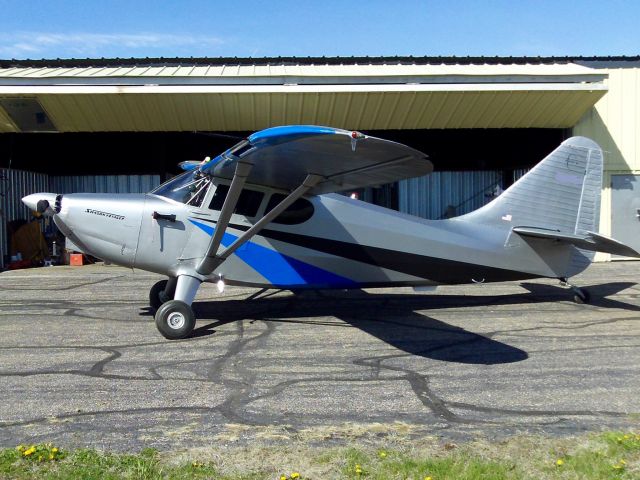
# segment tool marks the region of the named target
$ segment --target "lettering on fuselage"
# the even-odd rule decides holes
[[[112,218],[118,220],[122,220],[126,217],[125,216],[106,212],[99,211],[92,209],[87,208],[86,211],[88,213],[100,216],[106,216],[104,217]]]

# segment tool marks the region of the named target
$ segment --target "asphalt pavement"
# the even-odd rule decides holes
[[[356,291],[311,291],[300,294],[231,287],[221,296],[212,284],[202,287],[193,306],[199,319],[192,338],[168,342],[157,331],[147,303],[149,289],[161,276],[112,266],[54,267],[0,273],[0,446],[50,441],[69,447],[90,446],[121,451],[149,447],[167,449],[281,439],[304,433],[323,441],[346,429],[377,434],[388,429],[402,429],[412,435],[436,435],[444,439],[498,438],[523,433],[562,435],[606,429],[638,429],[640,421],[640,263],[618,262],[594,265],[573,281],[591,291],[591,305],[574,304],[571,292],[551,280],[441,287],[434,293],[417,293],[408,288]]]

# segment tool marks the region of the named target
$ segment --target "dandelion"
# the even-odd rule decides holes
[[[426,480],[432,480],[432,477],[431,476],[427,476],[423,479]]]
[[[358,475],[362,474],[363,471],[360,465],[358,464],[356,464],[355,467],[355,473]]]
[[[33,454],[36,450],[35,446],[31,446],[31,447],[23,452],[23,456],[29,456]]]
[[[285,475],[281,475],[279,480],[288,480],[286,476]]]
[[[55,456],[52,454],[49,455],[49,460],[52,461],[55,459]]]
[[[563,459],[559,459],[556,461],[556,465],[559,467],[563,465],[564,464],[564,460]]]
[[[44,456],[43,455],[39,455],[38,457],[38,461],[42,462],[44,460]]]
[[[385,458],[387,455],[388,454],[384,451],[380,451],[379,453],[379,457],[381,458]]]
[[[292,480],[298,479],[300,478],[300,474],[297,472],[292,472],[290,476]]]
[[[55,448],[52,448],[51,452],[54,454],[58,453],[59,449],[57,447],[53,447]]]

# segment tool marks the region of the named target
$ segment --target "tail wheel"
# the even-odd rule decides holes
[[[586,304],[590,303],[590,296],[589,292],[583,289],[576,289],[574,293],[574,302],[578,304]]]
[[[172,340],[185,338],[191,334],[195,326],[195,316],[190,306],[183,302],[178,300],[170,300],[160,306],[155,315],[155,319],[156,325],[160,333],[166,338]]]

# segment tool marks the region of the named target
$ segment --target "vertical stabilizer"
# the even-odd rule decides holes
[[[531,227],[575,235],[583,235],[587,232],[598,232],[603,169],[603,156],[601,148],[593,141],[584,137],[573,137],[568,139],[496,199],[482,208],[460,218],[467,221],[486,224],[509,230],[515,227]],[[569,262],[566,273],[569,277],[586,268],[595,255],[592,251],[576,250]]]

